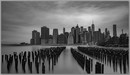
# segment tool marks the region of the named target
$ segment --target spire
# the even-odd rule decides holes
[[[79,28],[77,23],[76,29],[77,28]]]
[[[92,24],[94,24],[93,18],[92,20]]]
[[[123,28],[122,30],[122,35],[123,33]]]

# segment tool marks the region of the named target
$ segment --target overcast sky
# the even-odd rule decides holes
[[[82,26],[85,28],[86,28],[92,24],[92,20],[94,20],[95,28],[97,31],[99,27],[103,33],[107,27],[110,32],[111,36],[113,36],[113,28],[112,30],[113,24],[117,24],[117,31],[118,37],[120,33],[121,35],[121,29],[124,29],[124,33],[128,33],[129,29],[129,6],[128,1],[84,1],[17,1],[19,2],[13,1],[3,1],[1,4],[1,12],[2,12],[1,16],[2,24],[1,22],[2,29],[1,27],[2,33],[2,43],[13,43],[28,42],[29,44],[32,34],[32,30],[34,30],[34,29],[40,32],[42,26],[46,26],[50,28],[50,34],[52,34],[53,27],[54,28],[58,28],[60,34],[63,30],[63,27],[67,28],[66,29],[66,31],[70,32],[71,28],[72,27],[77,25]]]

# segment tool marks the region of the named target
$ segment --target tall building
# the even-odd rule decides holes
[[[49,35],[49,40],[48,44],[53,44],[53,36],[51,35]]]
[[[32,33],[32,39],[30,41],[31,44],[34,45],[39,45],[41,43],[40,40],[40,33],[35,30],[33,30]]]
[[[97,37],[93,37],[95,36],[94,31],[95,33],[95,26],[93,22],[92,20],[92,43],[96,42],[93,40]]]
[[[90,25],[88,28],[89,33],[90,32],[92,31]]]
[[[74,34],[75,28],[73,27],[72,26],[71,31],[71,32],[74,37]]]
[[[87,31],[87,29],[85,28],[83,28],[83,31]]]
[[[101,33],[101,29],[99,27],[98,31]]]
[[[76,43],[76,28],[72,27],[71,30],[71,32],[73,36],[74,44]]]
[[[65,34],[65,28],[63,28],[63,34]]]
[[[93,33],[95,30],[95,26],[96,25],[92,24],[92,29]]]
[[[94,37],[95,37],[93,40],[94,44],[97,44],[99,40],[99,31],[95,31],[94,33]]]
[[[114,24],[113,27],[113,36],[116,37],[117,37],[117,35],[116,24]]]
[[[106,27],[105,29],[105,34],[106,38],[108,34],[108,31]]]
[[[85,44],[87,43],[87,31],[85,31],[87,30],[83,31],[83,39],[82,43]]]
[[[64,34],[60,34],[59,36],[58,34],[58,39],[57,43],[60,44],[65,44],[66,42],[66,38]]]
[[[80,29],[77,23],[76,30],[76,43],[79,43],[80,39],[79,41],[80,34],[79,36],[80,30]]]
[[[48,43],[49,39],[49,28],[45,27],[47,26],[42,26],[44,27],[41,27],[41,44],[43,45]]]
[[[79,39],[79,43],[82,43],[83,45],[84,40],[83,42],[84,38],[83,33],[84,29],[82,25],[80,28],[80,30],[79,37],[80,35]]]
[[[88,39],[86,39],[88,44],[89,44],[93,41],[92,40],[91,32],[87,32],[86,34],[86,38]]]
[[[92,30],[90,25],[88,28],[88,35],[87,33],[88,38],[87,42],[89,43],[92,42]]]
[[[82,25],[80,28],[81,32],[80,30],[81,34],[83,34],[83,31],[84,29]]]
[[[72,32],[70,32],[68,38],[68,44],[74,44],[74,40],[73,37]]]
[[[99,34],[98,43],[100,43],[101,39],[102,41],[101,36],[101,29],[99,28],[98,30]]]
[[[58,29],[53,29],[53,44],[57,44],[58,38]]]
[[[65,32],[64,36],[65,34],[65,44],[67,44],[68,40],[67,42],[69,34],[68,32]]]

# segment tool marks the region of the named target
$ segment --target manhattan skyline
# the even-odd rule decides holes
[[[129,34],[128,31],[129,33],[129,8],[128,1],[36,1],[38,2],[32,1],[3,1],[1,2],[2,6],[2,16],[1,27],[2,25],[1,31],[2,29],[2,43],[11,43],[30,42],[29,39],[30,39],[32,35],[31,34],[32,30],[36,30],[40,32],[42,26],[48,26],[46,27],[50,28],[50,32],[51,36],[53,33],[53,29],[56,28],[58,29],[59,34],[63,32],[63,27],[65,27],[66,31],[70,33],[71,27],[75,27],[78,23],[79,27],[83,26],[85,28],[86,28],[92,24],[92,20],[94,21],[95,29],[96,30],[98,30],[98,28],[101,28],[102,32],[105,32],[105,28],[106,28],[110,31],[110,35],[113,36],[113,32],[112,25],[115,24],[117,25],[117,36],[118,36],[122,33],[121,30],[123,29],[125,34],[126,33]]]

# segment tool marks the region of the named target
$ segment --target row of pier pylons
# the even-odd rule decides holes
[[[120,69],[120,73],[123,74],[129,73],[129,51],[128,50],[118,49],[113,49],[107,48],[109,49],[104,48],[94,47],[77,47],[78,51],[79,51],[97,60],[106,65],[110,65],[110,67],[114,67],[113,68],[114,72],[118,72],[117,71],[118,66]],[[113,63],[113,66],[112,65]]]
[[[71,47],[71,52],[73,56],[76,60],[83,70],[84,70],[89,74],[91,74],[93,70],[93,64],[94,66],[93,61],[93,59],[86,56],[76,50],[72,48]],[[104,72],[104,64],[100,63],[101,62],[96,62],[95,67],[95,73],[98,74],[103,74]]]
[[[15,64],[15,70],[17,74],[18,72],[18,68],[19,70],[18,63],[22,65],[23,74],[24,73],[26,73],[26,63],[27,63],[30,73],[34,72],[32,70],[32,64],[35,64],[36,69],[36,73],[39,73],[39,66],[41,63],[42,67],[42,72],[44,75],[45,71],[45,61],[47,60],[49,63],[49,71],[50,69],[50,61],[52,61],[52,70],[53,68],[56,64],[58,61],[58,57],[59,57],[61,53],[66,47],[52,47],[50,48],[40,49],[33,51],[23,51],[25,52],[21,51],[20,53],[14,52],[12,53],[14,54],[8,54],[2,55],[2,63],[6,62],[7,64],[7,69],[9,74],[10,72],[10,71],[13,61]]]

